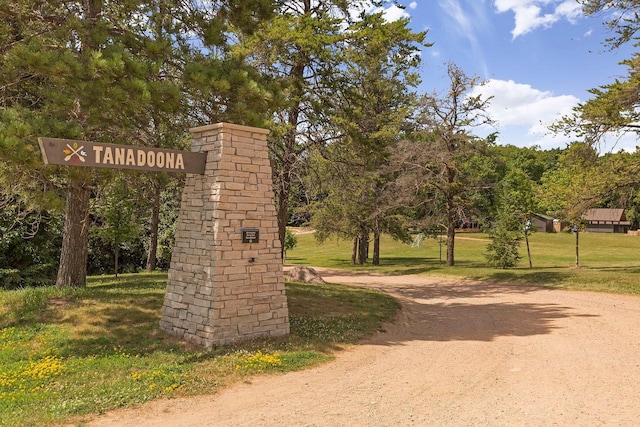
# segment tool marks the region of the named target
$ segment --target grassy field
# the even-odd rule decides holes
[[[579,235],[579,268],[575,268],[575,236],[569,233],[536,233],[531,236],[530,241],[533,268],[529,268],[524,241],[520,251],[522,259],[516,268],[502,270],[488,267],[484,255],[489,238],[485,234],[458,233],[455,244],[455,267],[446,267],[446,246],[442,245],[442,262],[440,258],[440,245],[435,239],[427,239],[419,248],[383,237],[381,244],[381,265],[350,266],[351,241],[328,241],[322,244],[317,243],[312,234],[298,234],[298,245],[287,253],[286,263],[376,272],[388,274],[414,274],[436,276],[451,276],[505,283],[542,285],[551,287],[634,294],[640,294],[640,237],[619,234],[583,233]]]
[[[166,274],[122,275],[117,281],[111,277],[90,277],[87,290],[63,291],[52,288],[27,289],[16,291],[0,291],[0,426],[42,426],[66,421],[82,425],[85,416],[120,407],[132,406],[155,398],[212,393],[231,383],[246,380],[255,374],[294,371],[331,360],[335,350],[354,343],[377,330],[394,318],[399,306],[395,300],[381,293],[335,285],[286,284],[290,311],[291,336],[277,340],[261,340],[210,350],[184,344],[161,333],[158,327],[166,283]]]
[[[36,426],[67,422],[82,425],[86,417],[119,407],[132,406],[156,398],[212,393],[231,383],[250,379],[251,375],[294,371],[331,360],[335,351],[353,343],[381,328],[384,323],[393,319],[399,307],[395,300],[381,293],[331,284],[321,285],[287,284],[292,335],[284,339],[251,341],[240,345],[207,350],[182,343],[159,332],[158,325],[166,283],[166,274],[122,275],[118,280],[108,277],[92,277],[86,290],[64,290],[49,288],[0,291],[0,426]],[[312,234],[298,235],[298,246],[287,254],[287,263],[392,274],[411,274],[456,277],[521,285],[530,284],[552,287],[635,294],[640,294],[640,237],[584,233],[580,235],[580,268],[575,268],[575,239],[572,234],[536,234],[531,237],[532,269],[525,258],[517,268],[502,270],[487,268],[483,254],[489,238],[481,234],[459,234],[456,241],[456,267],[448,267],[440,259],[440,244],[431,238],[418,248],[383,238],[380,266],[350,266],[351,242],[335,241],[317,244]]]

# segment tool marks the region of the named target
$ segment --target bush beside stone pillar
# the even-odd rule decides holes
[[[269,336],[276,337],[289,334],[289,321],[276,213],[273,200],[272,173],[266,141],[268,131],[264,129],[221,123],[192,129],[192,151],[207,152],[205,175],[187,175],[181,203],[160,326],[163,331],[186,340],[209,348],[253,338]],[[252,237],[253,231],[258,231],[258,242],[243,242],[243,237]]]

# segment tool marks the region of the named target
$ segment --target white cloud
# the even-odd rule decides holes
[[[563,1],[556,9],[556,13],[571,22],[575,22],[579,17],[583,16],[582,5],[575,1]]]
[[[386,8],[382,8],[384,19],[390,22],[393,22],[403,18],[407,18],[411,16],[404,9],[400,8],[394,4]]]
[[[410,9],[416,9],[417,5],[417,2],[414,1],[410,3],[409,6]]]
[[[477,34],[486,30],[490,24],[485,11],[484,3],[477,0],[439,0],[438,4],[442,11],[450,17],[454,24],[448,25],[448,29],[468,41],[468,53],[474,60],[477,65],[483,72],[483,76],[488,76],[488,68],[484,55],[484,50],[478,40]]]
[[[471,40],[475,42],[474,27],[474,21],[471,16],[469,16],[460,4],[459,0],[441,0],[439,4],[443,11],[447,13],[455,22],[454,28],[456,28],[463,34]]]
[[[622,150],[631,153],[638,151],[638,147],[640,147],[640,137],[633,132],[621,133],[623,134],[613,133],[608,133],[599,142],[597,147],[601,153],[606,152],[616,152]]]
[[[541,91],[526,84],[517,83],[512,80],[499,80],[493,79],[487,81],[484,85],[476,87],[470,95],[475,96],[492,97],[488,111],[490,115],[496,122],[496,128],[484,128],[486,134],[498,130],[500,143],[521,146],[538,146],[543,149],[558,148],[564,148],[577,138],[561,134],[553,134],[547,127],[563,116],[572,114],[572,108],[582,101],[573,95],[556,95],[548,91]],[[640,141],[636,135],[629,133],[622,135],[606,134],[597,147],[602,152],[624,150],[633,153]]]
[[[440,8],[456,23],[451,28],[456,29],[460,34],[469,39],[472,43],[476,43],[476,35],[477,30],[487,25],[487,21],[482,3],[475,0],[468,0],[461,4],[460,0],[439,0]]]
[[[539,28],[546,28],[563,19],[574,23],[582,14],[582,6],[575,0],[494,0],[494,7],[498,13],[502,13],[510,11],[514,13],[514,27],[511,32],[514,39],[520,36]]]
[[[571,95],[555,95],[551,92],[538,90],[527,84],[522,84],[510,81],[492,79],[487,81],[485,85],[476,87],[471,95],[475,96],[481,94],[485,97],[492,97],[488,111],[491,117],[496,121],[496,125],[501,135],[500,140],[505,143],[523,146],[538,145],[544,148],[551,146],[561,146],[568,142],[567,138],[559,135],[555,136],[549,134],[548,126],[563,116],[571,113],[573,107],[581,100]]]
[[[370,13],[377,13],[382,12],[385,19],[389,22],[393,22],[403,18],[409,18],[411,15],[404,9],[389,1],[385,2],[389,5],[378,7],[374,7],[370,1],[364,1],[360,3],[355,2],[355,3],[348,12],[352,19],[357,19],[363,11]],[[409,7],[414,10],[417,6],[416,2],[412,2]]]
[[[382,13],[384,19],[388,22],[394,22],[403,18],[409,18],[412,16],[403,9],[397,6],[393,3],[387,0],[386,4],[390,3],[392,4],[380,7],[374,6],[371,1],[367,0],[360,2],[353,2],[348,10],[349,17],[355,21],[359,21],[362,13],[364,12],[368,14],[377,13]],[[343,23],[343,30],[346,30],[347,26],[346,23]],[[335,14],[341,16],[342,11]]]
[[[579,99],[571,95],[555,95],[551,92],[538,90],[527,84],[520,84],[511,80],[507,81],[491,79],[487,81],[485,85],[476,87],[476,92],[481,93],[485,96],[492,96],[490,111],[499,122],[505,125],[529,125],[533,128],[538,122],[550,123],[561,116],[570,113],[573,106],[578,103]]]

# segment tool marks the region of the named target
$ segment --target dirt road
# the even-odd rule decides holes
[[[239,384],[212,396],[152,402],[137,410],[116,411],[97,418],[91,426],[480,426],[640,426],[640,298],[635,297],[448,281],[414,276],[391,277],[365,276],[325,270],[320,273],[329,282],[369,286],[392,293],[402,301],[403,310],[399,321],[363,344],[338,355],[336,361],[307,371],[257,378],[249,384]]]

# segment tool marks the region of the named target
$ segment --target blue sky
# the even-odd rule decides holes
[[[571,112],[573,106],[590,98],[588,90],[613,82],[615,78],[627,76],[627,69],[618,62],[631,57],[632,45],[610,52],[602,42],[613,35],[603,23],[612,17],[606,13],[593,18],[584,16],[576,0],[398,0],[406,8],[398,9],[389,2],[386,8],[387,17],[391,20],[403,15],[411,17],[411,27],[417,31],[428,30],[427,39],[434,46],[423,49],[422,80],[421,92],[441,91],[446,88],[446,63],[450,61],[456,64],[468,75],[477,76],[485,80],[486,84],[478,90],[487,96],[493,96],[489,112],[497,123],[497,130],[500,134],[499,143],[521,146],[538,146],[543,149],[566,146],[572,139],[563,135],[553,136],[546,127],[558,118]],[[632,152],[640,142],[630,135],[621,137],[609,135],[601,147],[602,151],[624,149]],[[485,129],[476,133],[482,135],[491,130]]]

